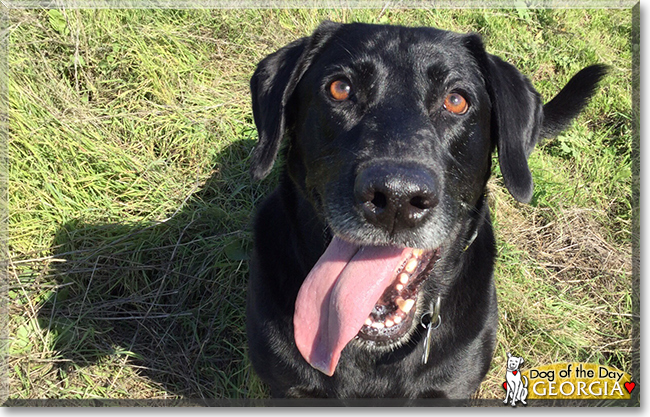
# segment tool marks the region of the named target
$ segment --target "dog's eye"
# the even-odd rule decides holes
[[[351,91],[351,87],[349,83],[345,80],[335,80],[330,84],[329,91],[332,98],[337,101],[342,101],[347,100],[350,96]]]
[[[445,99],[444,104],[444,108],[448,111],[455,114],[461,115],[466,113],[469,107],[467,100],[459,93],[450,93]]]

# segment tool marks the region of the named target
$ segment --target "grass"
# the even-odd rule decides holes
[[[506,350],[525,358],[527,367],[566,361],[600,362],[639,375],[632,365],[631,212],[631,10],[350,10],[10,10],[9,17],[8,84],[9,137],[8,144],[8,340],[6,358],[10,399],[99,399],[261,398],[269,394],[250,368],[246,355],[244,311],[251,213],[277,181],[275,175],[258,184],[249,180],[247,162],[256,139],[247,84],[256,64],[267,54],[314,29],[322,19],[434,26],[457,31],[480,32],[490,53],[499,54],[527,74],[547,101],[581,68],[599,61],[612,67],[601,89],[569,130],[538,147],[529,160],[536,186],[532,205],[517,204],[506,192],[495,160],[489,195],[499,247],[496,275],[501,316],[495,358],[478,396],[501,399]]]

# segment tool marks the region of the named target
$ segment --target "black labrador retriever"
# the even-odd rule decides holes
[[[515,67],[485,52],[481,39],[475,34],[459,34],[437,29],[323,22],[312,35],[289,44],[260,62],[251,80],[253,113],[260,140],[252,156],[252,177],[262,179],[269,173],[286,135],[285,164],[278,186],[260,207],[255,220],[255,241],[247,303],[247,330],[250,359],[258,375],[270,386],[273,397],[315,397],[468,398],[476,391],[488,369],[493,353],[498,319],[497,300],[492,276],[495,247],[485,189],[491,170],[491,155],[496,146],[505,185],[516,200],[529,203],[534,184],[526,161],[538,140],[558,134],[585,106],[606,69],[599,65],[584,68],[545,106],[530,82]]]

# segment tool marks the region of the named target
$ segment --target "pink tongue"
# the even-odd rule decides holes
[[[343,349],[347,344],[359,331],[386,288],[394,280],[397,269],[403,260],[413,249],[407,248],[364,246],[360,247],[334,237],[325,252],[309,273],[300,289],[295,305],[294,324],[294,336],[298,349],[310,365],[329,376],[333,375]]]

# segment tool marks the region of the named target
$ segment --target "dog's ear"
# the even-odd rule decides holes
[[[510,359],[512,355],[511,354],[510,352],[507,352],[507,356],[509,360]]]
[[[520,357],[519,360],[519,366],[522,366],[524,364],[524,360],[523,357]]]
[[[541,98],[529,80],[512,65],[493,55],[487,54],[478,35],[468,35],[465,39],[465,44],[475,56],[483,74],[487,90],[491,100],[491,134],[496,143],[500,167],[506,187],[516,200],[526,203],[530,202],[533,192],[533,183],[527,160],[535,145],[542,138],[547,138],[555,135],[568,126],[572,119],[579,114],[593,94],[598,82],[605,73],[605,66],[597,65],[586,68],[574,76],[555,98],[543,106]]]
[[[254,180],[261,180],[268,175],[277,156],[281,141],[285,131],[287,105],[298,83],[318,52],[340,25],[326,20],[315,31],[310,37],[305,37],[291,43],[263,59],[258,65],[250,81],[253,114],[259,137],[258,143],[252,155],[251,168],[251,174]]]
[[[497,146],[500,167],[506,187],[514,198],[521,202],[529,202],[532,197],[533,183],[527,160],[536,143],[543,120],[543,109],[541,98],[528,79],[521,74],[515,67],[496,56],[486,53],[479,35],[472,34],[465,37],[465,45],[474,55],[479,65],[491,103],[491,135]]]

